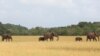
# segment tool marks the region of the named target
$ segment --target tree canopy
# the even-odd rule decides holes
[[[0,34],[7,33],[14,35],[43,35],[44,33],[49,31],[54,32],[60,35],[84,35],[88,32],[90,32],[94,31],[100,33],[100,22],[92,22],[94,23],[88,22],[80,22],[76,25],[73,25],[61,27],[57,27],[49,28],[37,27],[29,29],[26,27],[20,25],[16,25],[8,23],[6,24],[2,24],[0,21]]]

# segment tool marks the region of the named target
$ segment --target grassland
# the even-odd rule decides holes
[[[40,42],[39,43],[38,38],[40,36],[13,36],[13,42],[4,42],[0,41],[0,56],[100,56],[100,42],[92,42],[94,41],[90,42],[87,42],[85,41],[86,37],[84,36],[82,36],[83,40],[82,42],[77,42],[73,39],[75,39],[75,36],[60,36],[60,40],[58,41],[54,40],[53,42],[48,41]]]

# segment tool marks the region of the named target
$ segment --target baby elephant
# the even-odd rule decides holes
[[[43,37],[39,37],[39,41],[45,41],[45,38]]]
[[[76,36],[75,41],[82,41],[82,38],[81,37],[77,37]]]

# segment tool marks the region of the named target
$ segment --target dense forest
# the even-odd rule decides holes
[[[2,24],[0,21],[0,34],[8,33],[14,35],[42,35],[46,32],[48,32],[48,31],[57,33],[59,35],[84,35],[88,32],[90,32],[94,31],[100,33],[100,22],[80,22],[76,25],[73,25],[61,27],[57,27],[49,28],[37,27],[29,29],[26,27],[20,25],[16,25],[7,23],[8,24]]]

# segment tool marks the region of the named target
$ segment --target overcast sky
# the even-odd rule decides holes
[[[0,0],[0,20],[3,24],[4,23],[19,24],[23,26],[25,26],[29,28],[38,26],[47,27],[52,27],[65,26],[73,24],[76,24],[81,21],[85,21],[89,22],[89,21],[93,22],[96,21],[100,21],[100,0]]]

